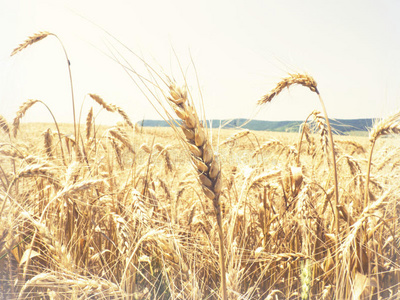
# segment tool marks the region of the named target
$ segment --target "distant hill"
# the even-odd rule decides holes
[[[300,124],[304,121],[272,121],[252,120],[247,123],[248,119],[235,119],[231,120],[212,120],[212,128],[219,128],[222,124],[225,129],[234,128],[240,128],[259,131],[291,132],[298,132]],[[330,120],[331,125],[335,133],[340,134],[348,134],[349,132],[360,131],[366,131],[373,126],[374,119],[369,118],[367,119],[340,119]],[[163,120],[145,120],[138,122],[138,125],[146,127],[169,127],[168,123]],[[210,121],[208,121],[209,125]]]

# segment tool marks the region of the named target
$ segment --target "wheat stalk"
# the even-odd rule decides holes
[[[337,237],[337,241],[339,241],[339,234],[340,230],[339,225],[339,214],[338,210],[339,200],[339,191],[338,178],[334,145],[333,137],[329,119],[324,103],[320,94],[317,88],[317,84],[315,80],[310,76],[306,74],[289,74],[289,77],[283,78],[271,92],[263,96],[258,102],[259,105],[261,105],[269,102],[276,96],[284,89],[296,84],[302,85],[309,88],[313,92],[317,94],[323,111],[327,126],[330,140],[331,153],[333,166],[334,179],[335,201],[334,213],[335,217],[335,229]],[[339,278],[338,268],[336,270],[336,278]],[[337,263],[340,258],[336,257]],[[335,288],[338,288],[337,284]]]
[[[70,61],[67,54],[66,50],[60,38],[55,34],[46,31],[42,31],[42,32],[37,33],[30,37],[22,43],[16,48],[12,51],[11,56],[12,56],[21,51],[30,45],[31,45],[45,38],[50,35],[54,36],[58,40],[62,47],[64,52],[67,63],[69,74],[72,102],[73,113],[74,127],[74,135],[78,141],[78,139],[76,126],[75,105],[73,87],[72,77],[70,65]],[[78,147],[79,143],[76,143],[76,153],[78,153]],[[65,163],[64,155],[63,153],[62,146],[61,149],[63,157],[64,165]],[[59,135],[60,141],[61,143],[61,138]]]
[[[368,200],[369,192],[369,188],[370,174],[372,162],[372,156],[375,144],[378,138],[385,135],[392,134],[400,134],[400,111],[399,111],[383,119],[375,124],[370,132],[369,137],[370,143],[371,141],[371,146],[369,156],[366,178],[365,192],[364,197],[364,207],[367,207],[369,204],[369,198]]]
[[[204,128],[197,115],[194,107],[189,103],[186,89],[178,87],[172,82],[169,86],[169,91],[170,97],[167,98],[176,114],[182,121],[180,126],[186,138],[185,142],[191,154],[191,160],[198,173],[198,177],[205,195],[212,200],[217,220],[220,243],[220,256],[221,278],[221,287],[224,300],[227,300],[226,280],[225,259],[223,242],[224,238],[222,224],[220,196],[222,185],[222,181],[221,168],[218,160],[214,153],[213,149]]]

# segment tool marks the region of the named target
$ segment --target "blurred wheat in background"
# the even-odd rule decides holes
[[[46,104],[39,100],[29,100],[22,104],[12,124],[0,115],[0,296],[4,299],[400,299],[400,279],[399,182],[400,167],[398,139],[383,137],[400,133],[400,114],[396,113],[376,123],[368,138],[333,135],[321,97],[322,113],[313,110],[301,126],[299,134],[209,129],[205,117],[196,107],[194,94],[184,79],[180,84],[147,65],[150,76],[146,79],[127,64],[120,63],[133,79],[143,85],[148,100],[161,108],[160,113],[170,124],[172,128],[141,128],[132,122],[123,109],[92,93],[87,96],[93,102],[83,125],[72,116],[70,125],[52,124],[23,124],[23,118],[36,103]],[[316,79],[304,74],[289,74],[269,93],[260,99],[259,104],[280,100],[278,95],[295,84],[307,87],[319,96]],[[110,127],[96,125],[96,111],[102,110],[120,115],[121,121]],[[54,34],[42,32],[31,37],[11,53],[16,54],[34,43]],[[73,105],[72,75],[70,78]]]

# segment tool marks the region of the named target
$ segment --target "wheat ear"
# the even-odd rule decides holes
[[[26,40],[13,50],[10,56],[12,56],[26,48],[31,45],[45,38],[50,35],[52,35],[51,33],[46,31],[42,31],[42,32],[37,33],[29,37]]]
[[[110,112],[115,113],[113,112],[118,112],[122,117],[127,124],[132,128],[134,128],[132,121],[130,119],[127,114],[123,109],[112,104],[109,104],[104,101],[99,95],[90,93],[89,96],[96,102],[105,109]]]
[[[289,88],[291,85],[298,84],[310,88],[311,91],[318,93],[317,90],[317,84],[315,80],[310,76],[306,74],[300,74],[296,73],[298,74],[289,74],[289,77],[287,77],[281,80],[273,90],[269,93],[263,96],[258,102],[259,105],[261,105],[268,102],[271,102],[273,98],[283,91],[285,88]]]
[[[296,161],[297,166],[299,167],[300,165],[300,161],[301,149],[303,136],[304,134],[308,142],[310,142],[309,130],[310,130],[308,125],[307,123],[309,118],[314,115],[316,111],[314,111],[308,115],[304,123],[303,122],[301,126],[300,124],[301,129],[301,133],[300,138],[298,144],[298,155]]]
[[[89,140],[91,135],[92,126],[93,122],[93,109],[92,106],[87,116],[86,121],[86,139]]]
[[[17,134],[20,124],[20,122],[23,117],[27,111],[29,109],[35,104],[39,102],[39,100],[35,100],[31,99],[22,104],[16,114],[16,116],[13,121],[13,133],[14,139],[17,135]]]
[[[121,128],[117,127],[109,129],[109,132],[114,138],[118,140],[125,146],[134,154],[135,154],[135,151],[127,136],[126,132],[122,131]]]
[[[185,142],[191,154],[191,160],[198,174],[198,177],[205,195],[212,201],[216,215],[220,242],[219,248],[220,252],[221,283],[222,295],[223,299],[227,300],[226,280],[225,259],[223,242],[224,240],[220,202],[220,196],[222,185],[221,167],[217,158],[214,153],[213,149],[202,124],[199,120],[195,109],[188,101],[187,91],[183,88],[178,87],[172,82],[169,87],[170,98],[168,97],[169,102],[177,115],[182,121],[180,126],[186,138]]]

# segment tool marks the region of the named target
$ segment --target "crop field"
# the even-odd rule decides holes
[[[261,98],[260,105],[273,101],[293,85],[309,89],[322,111],[312,111],[300,128],[300,133],[253,132],[246,130],[208,129],[186,84],[165,79],[153,82],[158,89],[156,100],[165,108],[165,116],[172,128],[143,128],[133,123],[123,109],[94,94],[90,94],[91,109],[85,113],[86,123],[80,124],[71,118],[71,124],[24,123],[23,118],[32,105],[46,107],[39,99],[23,102],[12,123],[0,116],[0,296],[4,299],[302,299],[399,299],[400,267],[399,193],[400,189],[400,144],[396,134],[400,133],[400,112],[376,122],[367,137],[340,136],[332,134],[317,83],[310,75],[289,74],[269,93]],[[95,111],[120,115],[121,121],[112,126],[97,125]],[[20,45],[13,54],[46,37],[49,33],[39,33]]]

